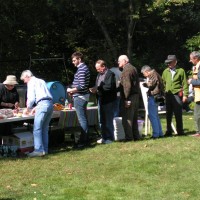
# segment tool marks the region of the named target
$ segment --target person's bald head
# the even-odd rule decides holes
[[[118,64],[120,68],[123,68],[128,62],[129,64],[129,57],[128,59],[127,55],[120,55],[118,59]]]

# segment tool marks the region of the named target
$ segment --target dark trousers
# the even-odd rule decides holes
[[[172,135],[172,129],[171,125],[173,114],[175,115],[176,125],[177,133],[180,135],[184,133],[183,130],[182,110],[182,99],[177,95],[179,94],[166,94],[166,113],[167,127],[166,134]]]
[[[122,118],[122,123],[124,128],[125,134],[126,139],[129,140],[136,140],[140,139],[140,137],[138,129],[138,122],[137,124],[138,116],[139,98],[139,94],[135,94],[130,97],[131,105],[129,108],[125,108],[125,100],[123,99],[121,99],[120,110],[120,114]]]
[[[100,98],[98,101],[98,105],[99,123],[101,131],[102,137],[105,140],[114,140],[114,128],[113,124],[114,112],[114,102],[115,101],[104,104],[100,101],[102,100]]]
[[[196,102],[194,108],[194,116],[195,128],[197,133],[200,133],[200,102]]]

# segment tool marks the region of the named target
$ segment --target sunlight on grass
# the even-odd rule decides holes
[[[129,143],[118,142],[108,145],[100,145],[80,151],[74,151],[69,148],[62,152],[57,151],[43,158],[5,158],[0,160],[0,170],[1,174],[0,191],[0,199],[12,199],[37,200],[41,199],[56,200],[73,200],[99,200],[106,199],[110,200],[133,199],[157,200],[190,199],[199,199],[200,172],[199,168],[200,164],[200,158],[199,154],[200,150],[200,138],[195,138],[188,135],[183,137],[174,137],[155,140],[145,139],[138,142],[127,142]],[[194,132],[192,115],[184,115],[184,126],[187,133]],[[165,118],[162,119],[163,128],[165,129]]]

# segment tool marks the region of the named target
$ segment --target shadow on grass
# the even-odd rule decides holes
[[[52,145],[49,146],[49,154],[41,157],[36,157],[39,159],[48,159],[50,155],[51,156],[61,153],[64,153],[72,151],[83,151],[87,149],[94,148],[95,148],[98,136],[99,135],[91,133],[93,134],[90,134],[89,143],[89,145],[85,146],[82,148],[73,148],[75,147],[75,143],[73,139],[68,140],[67,141],[66,138],[64,142]],[[17,152],[17,155],[16,153],[12,155],[11,154],[3,155],[0,154],[0,160],[11,161],[9,160],[26,159],[28,158],[27,154],[21,152]]]

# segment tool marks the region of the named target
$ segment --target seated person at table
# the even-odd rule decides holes
[[[16,80],[16,76],[12,75],[8,75],[6,79],[3,83],[0,84],[0,109],[17,109],[19,106],[19,95],[15,86],[15,85],[19,83]],[[12,133],[11,131],[12,127],[11,125],[6,123],[1,123],[3,124],[0,124],[1,135],[7,135]]]
[[[0,84],[0,109],[4,108],[9,109],[17,109],[19,106],[19,95],[15,86],[15,85],[19,83],[16,81],[16,77],[13,75],[8,75],[6,79],[3,83],[4,84]]]

